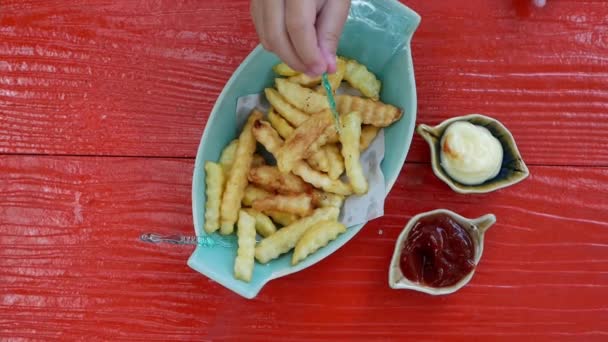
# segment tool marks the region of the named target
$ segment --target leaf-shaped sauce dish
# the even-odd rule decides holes
[[[447,209],[438,209],[414,216],[403,229],[398,238],[390,265],[388,281],[391,288],[413,290],[433,295],[443,295],[455,292],[465,286],[472,278],[483,253],[485,232],[496,222],[496,217],[492,214],[488,214],[475,219],[465,218]],[[447,229],[450,224],[459,226],[460,231]],[[459,245],[458,240],[463,238],[463,232],[467,233],[464,240],[467,244]],[[466,247],[465,254],[457,254],[459,246]],[[440,227],[433,233],[429,235],[428,227]],[[417,271],[418,280],[410,280]],[[447,285],[432,286],[429,284],[439,284],[442,282]],[[467,268],[460,267],[466,263]],[[453,258],[456,254],[460,258]],[[461,257],[467,255],[466,260]],[[430,283],[429,278],[435,282]]]
[[[529,170],[524,162],[513,137],[509,130],[501,123],[497,120],[490,117],[479,114],[473,114],[462,116],[449,119],[434,127],[422,124],[417,127],[417,131],[429,145],[431,153],[431,162],[433,171],[437,177],[446,183],[450,188],[456,192],[465,194],[474,193],[487,193],[507,187],[517,183],[523,180],[529,176]],[[477,184],[467,184],[457,180],[448,173],[442,162],[442,155],[447,149],[442,145],[446,132],[451,124],[465,122],[487,129],[492,136],[498,140],[502,149],[502,161],[499,163],[496,175]]]

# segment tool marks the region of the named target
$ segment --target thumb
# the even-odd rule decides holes
[[[336,71],[336,53],[338,44],[350,7],[350,0],[327,0],[319,12],[316,23],[317,33],[317,39],[321,53],[328,66],[327,72],[332,73]]]

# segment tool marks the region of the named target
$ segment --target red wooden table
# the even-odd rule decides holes
[[[419,98],[418,122],[433,124],[455,115],[478,112],[498,118],[512,130],[532,176],[516,186],[489,195],[469,196],[454,194],[430,172],[428,147],[416,136],[405,167],[388,198],[385,216],[370,223],[350,243],[316,266],[269,283],[255,300],[245,300],[185,266],[192,249],[139,243],[138,236],[143,232],[192,233],[190,189],[196,148],[213,103],[232,72],[258,42],[248,14],[248,1],[214,1],[0,0],[0,339],[124,340],[315,340],[394,339],[429,340],[608,340],[608,2],[601,0],[550,0],[545,9],[531,9],[525,1],[500,0],[406,1],[424,18],[412,44]],[[405,222],[416,213],[442,207],[473,217],[493,211],[499,223],[488,232],[484,257],[472,282],[455,295],[438,297],[387,288],[387,268],[395,240]]]

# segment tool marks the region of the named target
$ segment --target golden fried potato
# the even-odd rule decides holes
[[[238,139],[235,139],[229,143],[224,149],[221,154],[219,161],[219,163],[223,168],[226,176],[227,176],[234,161],[234,156],[235,158],[236,151],[238,144]]]
[[[246,187],[242,201],[243,206],[251,206],[255,200],[264,198],[269,197],[273,195],[273,193],[267,191],[257,187],[251,184],[250,184]]]
[[[311,77],[303,73],[297,75],[295,75],[288,78],[289,81],[295,83],[299,84],[306,87],[312,87],[321,83],[321,77],[319,76],[315,77]]]
[[[323,146],[322,148],[315,151],[311,153],[311,155],[307,158],[307,162],[315,169],[322,172],[329,172],[330,168],[330,161],[327,152]]]
[[[372,73],[363,65],[354,60],[348,60],[346,63],[346,68],[344,78],[350,85],[361,92],[364,96],[378,101],[379,98],[381,83],[373,73]]]
[[[253,132],[253,123],[262,118],[262,113],[256,110],[254,110],[248,119],[246,124],[241,133],[234,160],[230,173],[228,177],[221,205],[220,215],[221,219],[221,227],[220,232],[223,234],[229,234],[233,232],[235,224],[237,220],[241,203],[247,183],[247,178],[256,147],[256,141]]]
[[[250,182],[255,184],[265,190],[284,194],[308,192],[311,190],[311,186],[300,178],[291,173],[281,173],[275,166],[260,166],[262,167],[251,168],[248,178]]]
[[[314,151],[309,151],[312,144],[323,134],[327,127],[333,124],[333,117],[329,109],[313,115],[308,120],[300,125],[286,141],[276,154],[277,164],[281,172],[288,172],[292,170],[296,162],[309,157]]]
[[[326,96],[316,92],[311,89],[303,87],[300,85],[289,81],[285,79],[277,78],[275,81],[278,92],[282,95],[285,100],[298,109],[310,114],[317,113],[324,110],[329,109],[329,103]],[[280,110],[273,104],[273,105],[280,113]]]
[[[312,193],[312,200],[313,204],[317,207],[332,207],[341,208],[344,201],[344,196],[339,195],[315,189]]]
[[[355,194],[363,194],[367,192],[368,188],[367,181],[363,173],[362,166],[360,162],[360,152],[361,118],[357,112],[353,112],[344,116],[341,121],[342,127],[341,126],[342,131],[340,135],[340,139],[342,146],[342,153],[345,163],[346,173]]]
[[[300,176],[303,180],[317,188],[335,194],[347,196],[353,193],[351,186],[339,180],[333,180],[326,174],[317,171],[311,168],[306,162],[301,161],[297,163],[292,171],[295,175]]]
[[[345,167],[343,158],[339,147],[335,144],[329,144],[323,147],[328,156],[329,162],[329,167],[328,176],[332,179],[336,180],[344,173]]]
[[[265,94],[268,101],[277,113],[278,113],[284,118],[292,125],[297,127],[305,121],[309,119],[309,115],[301,111],[293,106],[280,94],[275,89],[271,88],[265,88]]]
[[[253,133],[257,141],[269,152],[276,158],[277,153],[284,142],[279,136],[276,130],[266,121],[260,120],[254,124]]]
[[[380,128],[370,125],[364,125],[361,129],[360,147],[359,147],[361,152],[362,151],[366,150],[375,138],[379,132]]]
[[[336,95],[336,104],[338,112],[342,115],[352,112],[358,112],[361,116],[363,124],[372,125],[378,127],[386,127],[400,119],[403,113],[400,109],[394,106],[377,101],[348,95]]]
[[[279,63],[272,68],[275,73],[281,76],[286,76],[286,77],[298,75],[300,73],[292,69],[287,65],[284,63]]]
[[[268,115],[268,120],[272,126],[284,140],[287,138],[293,133],[294,129],[285,119],[275,112],[274,108],[270,108]]]
[[[275,233],[277,229],[275,225],[269,217],[260,212],[253,209],[243,209],[255,219],[255,228],[258,234],[264,237],[267,237]]]
[[[311,216],[305,217],[279,230],[274,234],[266,238],[259,242],[255,249],[255,258],[261,263],[266,263],[291,250],[306,230],[316,223],[327,220],[337,220],[339,213],[339,209],[332,207],[321,208],[316,209]]]
[[[206,196],[205,221],[204,228],[207,233],[212,233],[220,228],[220,224],[219,220],[220,216],[220,208],[225,179],[222,166],[213,162],[207,161],[204,165],[206,177]]]
[[[264,166],[266,163],[264,159],[261,155],[257,154],[254,154],[252,161],[251,167],[257,167]]]
[[[328,79],[332,89],[335,92],[340,86],[345,74],[346,66],[346,61],[342,58],[338,56],[336,64],[336,72],[328,75]],[[318,93],[326,95],[326,91],[322,85],[317,86],[316,90]]]
[[[282,226],[287,226],[291,224],[300,219],[297,215],[291,213],[287,213],[278,211],[269,210],[264,212],[275,222]]]
[[[303,193],[302,194],[282,195],[276,195],[254,201],[252,205],[253,209],[264,212],[269,211],[278,211],[295,214],[301,216],[307,216],[312,212],[313,208],[311,195]]]
[[[234,270],[235,278],[248,282],[252,279],[251,278],[254,266],[255,238],[256,234],[255,225],[255,219],[244,210],[240,210],[238,216],[239,216],[237,233],[238,241],[238,245],[237,254],[234,265]]]
[[[322,247],[326,246],[329,242],[337,238],[338,235],[346,232],[346,228],[343,224],[336,221],[329,220],[318,222],[307,230],[296,243],[292,257],[292,265],[295,265]]]

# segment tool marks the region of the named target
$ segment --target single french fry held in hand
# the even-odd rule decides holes
[[[277,229],[275,225],[269,217],[260,212],[253,209],[243,209],[255,219],[255,228],[258,234],[264,237],[267,237],[275,233]]]
[[[299,73],[288,66],[288,65],[284,63],[281,63],[277,64],[272,68],[275,73],[281,76],[289,77],[292,76],[298,75]]]
[[[368,189],[368,184],[363,172],[362,166],[360,162],[360,150],[361,118],[357,112],[353,112],[344,116],[341,121],[342,127],[342,131],[340,135],[340,139],[342,146],[342,154],[344,158],[346,173],[353,190],[355,194],[365,194]]]
[[[373,73],[372,73],[363,65],[354,60],[348,60],[346,63],[346,68],[344,78],[350,85],[361,92],[364,96],[378,101],[379,98],[381,83]]]
[[[344,173],[345,167],[343,158],[339,148],[336,144],[330,144],[323,147],[326,152],[329,160],[329,167],[328,176],[332,179],[337,179]]]
[[[323,221],[317,223],[308,229],[296,243],[292,257],[292,266],[297,264],[311,254],[315,252],[319,249],[327,245],[331,241],[337,238],[338,235],[345,232],[346,228],[343,224],[336,221],[329,220]]]
[[[288,172],[292,170],[296,162],[308,157],[314,152],[310,148],[317,139],[323,134],[327,127],[333,124],[333,116],[329,110],[325,110],[311,116],[310,119],[306,121],[296,129],[293,133],[284,143],[276,154],[277,164],[281,172]]]
[[[268,211],[263,212],[270,217],[274,222],[282,226],[287,226],[291,224],[300,219],[300,217],[294,214],[271,210],[266,210]]]
[[[219,163],[223,168],[226,175],[228,175],[229,171],[233,164],[238,144],[238,139],[235,139],[229,143],[224,149],[221,154],[219,161]]]
[[[366,150],[375,138],[379,132],[380,128],[375,126],[369,125],[364,125],[361,130],[360,147],[360,151],[362,151]]]
[[[266,263],[276,258],[280,255],[289,251],[295,246],[297,242],[307,229],[319,222],[327,220],[337,220],[339,213],[339,209],[332,207],[321,208],[316,209],[311,216],[305,217],[279,230],[274,234],[266,238],[259,242],[255,249],[255,258],[261,263]]]
[[[307,216],[312,212],[313,208],[311,195],[302,193],[303,194],[281,195],[276,195],[254,201],[252,205],[253,209],[264,212],[267,211],[278,211],[295,214],[301,216]]]
[[[326,96],[322,94],[318,93],[311,89],[302,86],[296,83],[291,82],[285,79],[277,78],[275,81],[278,92],[282,95],[285,100],[298,109],[306,113],[313,114],[329,108],[329,104]],[[273,103],[273,107],[278,109]]]
[[[206,196],[205,221],[204,228],[207,233],[212,233],[220,228],[220,208],[222,195],[224,187],[225,178],[223,169],[221,165],[213,162],[207,161],[204,165],[206,177]]]
[[[251,184],[248,184],[245,190],[245,192],[242,200],[242,204],[245,206],[251,206],[255,200],[264,198],[269,197],[273,195],[272,193],[257,187]]]
[[[276,90],[272,88],[267,88],[264,90],[267,99],[276,112],[280,114],[284,118],[292,125],[297,127],[304,122],[309,119],[309,115],[293,106],[283,98],[283,96]]]
[[[346,66],[346,61],[342,58],[338,56],[336,64],[336,72],[328,75],[328,80],[330,84],[333,91],[335,92],[340,86],[345,74]],[[317,93],[326,94],[326,91],[322,85],[319,85],[316,89]]]
[[[239,218],[238,223],[237,235],[238,239],[238,245],[237,254],[234,265],[234,270],[235,278],[248,282],[251,280],[254,265],[255,241],[256,232],[255,227],[255,219],[244,210],[240,210],[238,213]]]
[[[321,190],[314,189],[312,193],[312,201],[314,206],[319,207],[332,207],[341,208],[344,201],[344,196],[326,192]]]
[[[248,178],[250,182],[268,191],[281,193],[284,194],[309,192],[311,190],[311,186],[299,177],[291,173],[281,173],[275,166],[260,166],[250,170]]]
[[[253,123],[262,118],[262,113],[255,109],[249,117],[245,126],[239,137],[239,142],[237,147],[233,164],[228,177],[220,209],[221,225],[220,233],[225,234],[229,234],[233,232],[235,223],[236,223],[245,189],[248,183],[247,178],[256,147],[256,141],[253,132]]]
[[[377,101],[348,95],[336,95],[336,104],[338,112],[343,115],[356,111],[361,115],[362,123],[379,127],[386,127],[400,119],[403,113],[402,110],[394,106]]]

